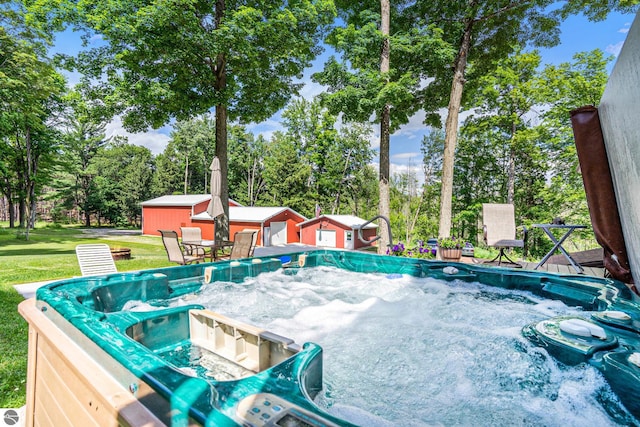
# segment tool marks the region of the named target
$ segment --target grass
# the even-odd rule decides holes
[[[17,310],[18,305],[24,298],[14,289],[12,285],[41,281],[67,278],[81,275],[75,254],[75,245],[85,243],[106,243],[113,247],[131,248],[132,260],[115,261],[118,271],[126,271],[164,267],[174,265],[167,260],[166,253],[159,237],[145,236],[101,236],[91,233],[84,233],[80,228],[66,227],[39,227],[31,231],[29,241],[25,240],[23,230],[9,229],[5,223],[0,223],[0,258],[2,267],[0,274],[0,408],[20,407],[25,404],[28,336],[28,326]]]

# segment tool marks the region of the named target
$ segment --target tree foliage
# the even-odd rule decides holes
[[[122,226],[127,225],[141,226],[141,212],[139,203],[150,198],[150,184],[154,169],[152,156],[150,150],[146,148],[130,144],[122,138],[114,138],[105,149],[100,151],[94,160],[96,169],[101,172],[95,180],[95,189],[92,193],[95,197],[95,204],[97,208],[97,214],[98,224],[105,220],[110,224]]]
[[[267,156],[264,163],[265,183],[268,193],[267,202],[290,206],[299,212],[309,216],[313,215],[317,204],[326,213],[355,213],[362,209],[363,193],[357,190],[369,177],[367,166],[373,156],[369,147],[370,127],[358,125],[343,125],[340,129],[336,129],[336,117],[323,108],[319,102],[297,100],[292,103],[283,114],[283,120],[286,131],[276,133],[267,148]],[[363,188],[371,188],[368,184]],[[369,193],[363,196],[369,198]]]
[[[454,228],[457,233],[471,238],[477,234],[476,225],[482,203],[513,203],[516,208],[517,222],[522,224],[545,223],[558,216],[575,223],[589,223],[589,216],[575,149],[569,115],[570,110],[599,99],[604,91],[607,60],[599,50],[576,54],[573,62],[539,68],[540,58],[536,52],[518,52],[497,63],[495,73],[482,79],[484,86],[473,100],[478,107],[463,125],[456,163],[454,212],[457,212]],[[533,235],[530,243],[535,254],[550,249],[548,239]]]
[[[99,151],[108,141],[105,134],[107,120],[97,114],[90,101],[84,98],[80,90],[75,90],[68,93],[65,100],[67,108],[61,118],[60,126],[63,133],[63,143],[60,150],[66,170],[72,176],[71,185],[63,189],[67,198],[71,199],[73,205],[77,205],[84,215],[84,224],[89,227],[91,223],[91,215],[95,213],[97,209],[94,202],[95,198],[92,193],[95,189],[94,178],[98,175],[98,171],[93,166],[92,161]]]
[[[25,26],[22,12],[19,6],[8,3],[8,9],[0,9],[0,18],[7,26],[0,26],[0,152],[2,159],[0,166],[0,189],[9,202],[10,214],[10,225],[14,225],[13,207],[16,200],[19,206],[19,224],[28,230],[33,227],[36,218],[36,203],[44,184],[54,168],[58,138],[57,131],[53,125],[61,109],[61,97],[65,89],[65,83],[63,78],[43,55],[43,41]]]
[[[316,81],[329,87],[323,97],[325,104],[334,113],[342,112],[346,121],[368,122],[372,117],[373,122],[380,124],[379,165],[379,214],[390,218],[390,168],[389,164],[390,134],[408,121],[412,114],[420,108],[425,80],[430,79],[434,68],[442,67],[453,55],[450,46],[443,42],[441,30],[420,20],[408,25],[397,25],[402,21],[395,18],[402,13],[405,4],[392,4],[386,0],[378,2],[366,0],[354,2],[341,2],[340,6],[345,27],[335,27],[325,41],[331,45],[342,55],[342,62],[333,57],[326,63],[323,71],[312,76]],[[380,252],[384,253],[389,242],[385,227],[381,229]]]
[[[150,126],[157,128],[173,119],[186,120],[206,113],[215,106],[216,123],[215,154],[220,159],[222,176],[221,194],[225,215],[216,220],[216,234],[223,239],[228,238],[227,120],[248,122],[265,120],[285,105],[287,101],[302,85],[296,81],[320,50],[319,38],[323,27],[332,21],[335,12],[332,0],[258,1],[162,1],[158,0],[82,2],[52,0],[34,3],[32,9],[35,16],[67,22],[86,31],[85,40],[94,35],[100,36],[103,42],[80,53],[77,58],[68,58],[67,65],[80,71],[86,83],[93,83],[94,97],[102,100],[122,114],[124,127],[131,131],[144,131]]]

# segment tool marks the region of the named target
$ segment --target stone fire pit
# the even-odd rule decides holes
[[[129,248],[111,248],[111,254],[114,260],[114,261],[121,260],[127,260],[131,259],[131,249]]]

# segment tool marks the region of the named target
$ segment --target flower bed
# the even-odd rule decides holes
[[[416,258],[435,258],[437,250],[437,248],[425,244],[421,240],[417,246],[412,248],[406,248],[402,242],[399,242],[387,250],[387,255],[400,256]]]

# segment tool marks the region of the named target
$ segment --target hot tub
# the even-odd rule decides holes
[[[579,276],[567,276],[384,256],[350,251],[321,250],[300,254],[185,266],[56,282],[38,290],[36,299],[24,302],[19,309],[30,324],[29,363],[27,404],[28,424],[51,424],[52,419],[63,425],[151,425],[344,426],[369,424],[366,417],[342,417],[317,404],[323,395],[323,343],[300,343],[256,325],[234,319],[222,305],[216,312],[194,302],[197,295],[216,287],[223,293],[227,283],[242,287],[245,279],[275,272],[294,277],[309,269],[331,266],[346,272],[376,273],[389,280],[402,277],[433,278],[458,286],[478,283],[505,290],[525,291],[581,309],[585,313],[512,326],[523,328],[523,335],[565,365],[587,364],[601,372],[632,416],[639,417],[640,371],[640,313],[635,298],[625,285],[611,280]],[[429,405],[429,396],[423,396],[424,405]],[[394,359],[384,362],[393,368]]]

